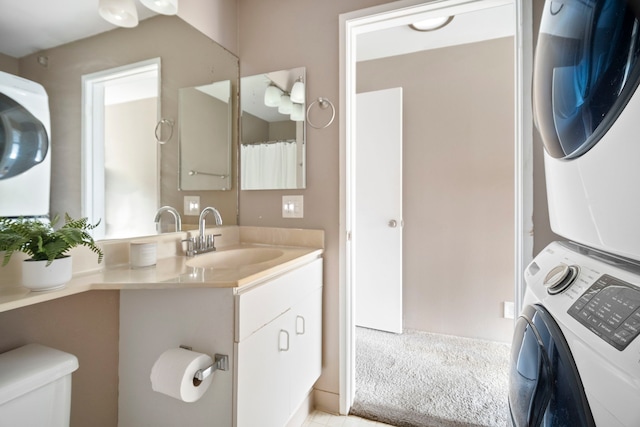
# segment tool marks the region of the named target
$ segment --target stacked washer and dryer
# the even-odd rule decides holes
[[[50,118],[48,98],[46,91],[40,84],[5,72],[0,72],[0,217],[30,217],[48,220],[49,214],[51,161],[50,148]]]
[[[546,247],[525,270],[526,287],[522,312],[516,322],[511,358],[509,405],[513,426],[640,427],[640,313],[640,93],[637,89],[640,79],[640,0],[547,0],[544,7],[534,64],[534,116],[546,150],[544,156],[551,229],[569,242],[555,242]]]

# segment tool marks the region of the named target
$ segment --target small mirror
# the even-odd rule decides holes
[[[240,178],[242,190],[301,189],[305,188],[306,182],[305,116],[306,70],[303,66],[289,70],[285,70],[241,78],[241,100],[242,112],[241,123]]]
[[[211,84],[200,86],[179,89],[180,147],[180,190],[230,190],[232,185],[231,180],[232,156],[232,136],[231,83],[229,79]]]

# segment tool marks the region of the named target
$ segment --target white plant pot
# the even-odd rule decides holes
[[[42,261],[26,260],[22,262],[22,286],[33,291],[46,291],[64,287],[71,279],[72,275],[72,259],[69,255],[63,258],[56,259],[47,267],[47,261]]]

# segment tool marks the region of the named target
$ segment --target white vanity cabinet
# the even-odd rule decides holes
[[[235,411],[235,427],[284,427],[305,399],[321,372],[322,274],[322,259],[313,262],[251,290],[236,296],[236,333],[235,346],[236,364]]]
[[[179,425],[183,427],[284,427],[306,397],[320,374],[321,358],[322,258],[318,258],[277,276],[240,287],[161,289],[120,291],[119,427],[137,427],[141,426],[172,427]],[[229,371],[216,371],[211,385],[200,400],[189,404],[152,390],[150,380],[151,367],[165,350],[181,345],[192,346],[193,350],[211,355],[218,353],[229,356]]]

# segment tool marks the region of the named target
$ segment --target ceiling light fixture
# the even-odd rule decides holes
[[[101,17],[107,21],[117,26],[130,28],[138,25],[138,20],[137,11],[134,0],[99,0],[98,7],[98,11]]]
[[[446,16],[442,17],[430,18],[413,23],[408,26],[414,30],[424,32],[430,31],[434,31],[442,28],[449,24],[453,20],[454,16]]]
[[[176,15],[178,10],[178,0],[140,0],[143,5],[157,13],[165,15]]]

